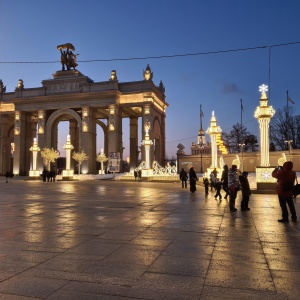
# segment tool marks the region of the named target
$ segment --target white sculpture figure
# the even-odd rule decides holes
[[[153,144],[152,140],[150,140],[149,134],[150,126],[150,122],[148,121],[146,121],[144,125],[145,134],[145,138],[142,142],[141,144],[145,147],[145,157],[146,169],[150,169],[150,148]]]
[[[29,171],[29,176],[32,177],[38,177],[40,172],[37,169],[37,155],[40,150],[40,148],[38,146],[37,140],[35,137],[33,140],[33,146],[29,149],[32,153],[33,155],[32,166],[32,170]]]
[[[222,170],[225,164],[225,162],[223,157],[221,154],[219,162],[220,163],[220,167]]]
[[[278,160],[278,164],[279,166],[283,166],[283,164],[287,161],[285,153],[282,153],[282,155]]]
[[[240,167],[240,163],[241,165],[240,159],[238,155],[236,155],[236,158],[232,161],[232,165],[236,165],[239,170]]]
[[[67,135],[67,137],[66,144],[62,147],[65,149],[66,153],[66,170],[63,170],[63,177],[69,177],[73,176],[74,170],[71,170],[71,153],[72,149],[74,149],[73,145],[71,143],[71,139],[70,135]]]

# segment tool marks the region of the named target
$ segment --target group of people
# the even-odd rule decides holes
[[[55,170],[53,169],[50,171],[48,171],[45,167],[41,175],[43,180],[43,182],[55,182],[56,174]]]
[[[218,178],[218,173],[216,169],[213,170],[210,175],[210,183],[207,177],[203,177],[203,181],[205,189],[205,193],[207,196],[209,189],[209,183],[211,186],[211,190],[215,189],[216,193],[214,197],[216,198],[222,199],[221,191],[222,187],[225,192],[225,200],[229,195],[229,207],[231,212],[237,211],[236,204],[236,200],[238,191],[242,191],[241,208],[242,211],[246,211],[250,210],[249,206],[249,201],[251,193],[250,186],[248,179],[248,172],[240,172],[237,167],[237,165],[233,165],[229,170],[228,165],[224,165],[221,179]],[[280,167],[275,168],[272,173],[272,177],[277,178],[277,191],[279,202],[282,212],[282,218],[277,221],[280,222],[289,222],[289,210],[290,212],[292,221],[296,223],[297,219],[296,211],[293,198],[294,198],[294,194],[293,190],[295,182],[297,179],[296,173],[293,169],[293,164],[291,161],[287,161]],[[182,188],[187,188],[187,183],[188,177],[190,182],[190,190],[193,194],[196,190],[196,182],[199,180],[193,167],[191,167],[189,171],[189,177],[186,171],[182,168],[179,176],[182,183]]]
[[[248,205],[251,193],[247,172],[243,172],[240,174],[238,174],[237,165],[232,165],[230,170],[227,165],[224,165],[224,169],[222,173],[221,179],[218,178],[218,172],[216,168],[211,172],[210,177],[210,182],[206,176],[203,179],[205,190],[205,194],[208,195],[210,184],[211,190],[215,189],[216,193],[214,197],[216,198],[222,199],[221,191],[222,187],[225,192],[226,193],[224,197],[226,200],[229,195],[229,201],[230,211],[237,211],[235,204],[237,193],[240,189],[242,192],[241,210],[244,211],[250,210]],[[196,182],[199,180],[193,167],[191,167],[189,171],[189,176],[183,167],[179,175],[180,179],[182,183],[182,188],[187,188],[187,183],[188,177],[190,182],[190,190],[193,194],[196,190]]]

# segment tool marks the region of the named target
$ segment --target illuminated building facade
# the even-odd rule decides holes
[[[123,131],[122,124],[122,119],[129,118],[130,146],[129,152],[131,169],[135,168],[138,164],[139,147],[138,136],[138,119],[142,118],[142,124],[149,123],[148,137],[153,143],[149,153],[150,164],[155,160],[164,166],[165,150],[165,123],[167,103],[165,99],[165,90],[161,81],[158,87],[152,82],[153,74],[148,64],[145,71],[143,80],[139,81],[122,83],[118,81],[116,70],[112,71],[107,81],[95,82],[76,69],[70,69],[58,71],[54,74],[52,79],[42,80],[42,87],[34,88],[24,88],[23,80],[19,80],[14,92],[7,93],[2,81],[0,91],[0,174],[10,170],[16,175],[28,174],[32,167],[32,154],[30,150],[33,139],[37,139],[37,146],[41,149],[46,147],[57,149],[58,139],[57,127],[60,121],[69,121],[69,128],[70,142],[74,147],[74,151],[84,151],[90,159],[82,163],[82,173],[91,174],[96,174],[96,141],[97,135],[96,126],[100,125],[104,133],[104,152],[108,158],[111,153],[119,153],[122,160],[123,145],[122,136]],[[42,157],[38,154],[37,163],[37,169],[42,171],[43,167]],[[145,139],[146,133],[143,125],[141,129],[141,140]],[[141,159],[145,161],[145,151],[142,146]],[[74,168],[75,162],[69,168]]]

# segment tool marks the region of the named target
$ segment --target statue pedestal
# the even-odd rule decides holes
[[[272,177],[272,173],[275,168],[275,166],[264,167],[262,166],[257,166],[256,169],[256,176],[257,190],[265,191],[267,190],[272,191],[276,191],[277,181],[277,179]]]
[[[74,171],[72,170],[63,170],[62,175],[62,180],[64,181],[73,180]]]

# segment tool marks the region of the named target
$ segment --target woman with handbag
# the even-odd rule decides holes
[[[283,165],[282,169],[278,167],[274,169],[271,176],[277,179],[277,192],[282,213],[282,219],[279,219],[278,222],[289,222],[289,215],[288,211],[287,206],[288,205],[291,215],[292,221],[295,222],[297,221],[297,217],[295,208],[293,200],[293,191],[294,185],[296,178],[296,174],[293,170],[293,163],[290,161],[286,161]]]

